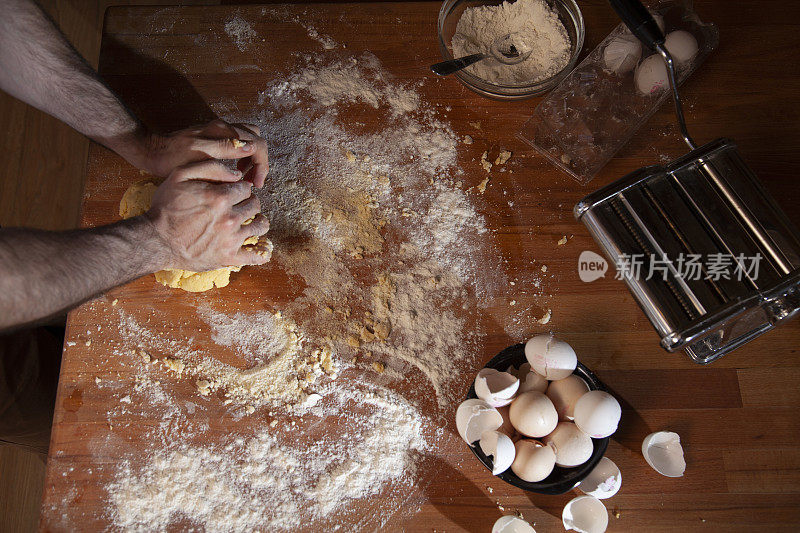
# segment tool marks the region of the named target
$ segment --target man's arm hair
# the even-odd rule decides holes
[[[143,149],[144,137],[141,124],[70,44],[40,7],[31,0],[0,0],[0,89],[59,119],[90,138],[112,149],[130,161],[137,159]]]
[[[140,216],[114,224],[97,228],[58,232],[14,228],[0,230],[0,331],[37,322],[64,312],[74,306],[108,289],[165,267],[166,261],[164,245],[152,224],[146,217]]]

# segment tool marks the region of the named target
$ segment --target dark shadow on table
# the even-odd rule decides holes
[[[434,507],[455,524],[467,531],[491,531],[493,523],[503,514],[492,500],[469,479],[460,472],[436,456],[426,455],[418,464],[419,471],[427,473],[425,477],[432,480],[422,488],[428,500]],[[474,512],[469,510],[482,507],[481,512]]]
[[[114,90],[137,117],[149,128],[158,132],[168,132],[211,121],[218,118],[188,79],[184,75],[162,61],[141,54],[113,37],[105,35],[98,70],[105,81]],[[105,74],[113,63],[115,70],[119,70],[119,64],[126,65],[122,70],[132,74],[121,75]]]
[[[634,407],[630,404],[611,387],[604,380],[604,383],[609,393],[617,399],[622,409],[622,416],[617,430],[610,438],[636,454],[641,454],[641,444],[645,437],[652,432],[649,426],[642,416],[638,414]]]

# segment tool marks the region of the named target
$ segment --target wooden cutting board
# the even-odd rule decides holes
[[[585,194],[639,167],[683,153],[670,108],[662,109],[588,186],[581,186],[552,167],[514,136],[539,100],[510,103],[482,99],[451,79],[435,79],[426,66],[440,59],[436,34],[438,3],[403,3],[151,8],[112,8],[107,12],[99,72],[149,126],[169,131],[254,107],[264,86],[298,61],[297,53],[322,53],[320,43],[308,35],[308,26],[344,45],[343,56],[371,51],[398,83],[418,83],[423,101],[437,107],[458,135],[472,135],[475,144],[459,146],[465,188],[477,185],[485,175],[478,162],[483,151],[512,150],[511,173],[494,173],[485,194],[475,197],[510,276],[528,276],[543,263],[548,267],[541,294],[516,296],[530,311],[520,318],[526,331],[518,337],[498,328],[482,336],[480,360],[487,360],[503,348],[549,327],[574,346],[581,360],[622,400],[624,417],[607,453],[623,470],[623,489],[607,505],[612,514],[608,531],[738,531],[794,529],[800,523],[799,360],[800,321],[791,322],[708,367],[698,367],[682,355],[662,352],[658,338],[622,283],[609,276],[589,284],[579,281],[576,265],[581,250],[598,250],[583,227],[572,219],[571,207]],[[49,460],[41,526],[50,531],[109,529],[106,488],[122,458],[139,460],[160,443],[147,441],[144,430],[163,421],[118,411],[120,395],[134,385],[134,369],[116,353],[123,348],[118,310],[156,315],[170,335],[193,337],[199,326],[189,316],[202,302],[234,307],[247,300],[278,303],[286,298],[278,271],[235,273],[229,287],[199,296],[163,288],[146,275],[70,312]],[[723,135],[737,140],[743,155],[797,224],[800,117],[798,64],[793,56],[800,42],[800,5],[775,1],[733,5],[723,0],[708,1],[697,6],[701,18],[719,25],[722,44],[685,86],[688,122],[694,137],[702,142]],[[488,531],[499,516],[518,510],[540,531],[560,531],[561,509],[574,494],[541,497],[503,484],[483,468],[460,440],[451,421],[437,452],[420,461],[416,494],[410,494],[408,509],[394,509],[396,497],[351,503],[353,513],[382,509],[387,530],[430,531]],[[82,224],[89,227],[116,221],[119,196],[141,175],[113,153],[92,144],[83,204]],[[678,432],[684,442],[688,467],[685,477],[673,480],[656,475],[644,462],[639,449],[644,435],[663,428]],[[604,1],[581,1],[587,28],[585,51],[591,50],[618,22]],[[209,428],[199,441],[216,442],[229,433],[261,422],[255,419],[234,419],[226,410],[209,408]],[[249,22],[258,36],[241,49],[224,33],[224,22],[234,14]],[[196,402],[193,386],[165,372],[161,382],[177,397]],[[458,378],[466,391],[476,368],[465,368]],[[549,306],[553,318],[545,328],[534,321]],[[212,342],[197,341],[214,356],[227,357]],[[380,127],[371,116],[356,117],[370,127]],[[506,298],[494,306],[514,314]],[[571,237],[563,247],[555,244],[563,236]]]

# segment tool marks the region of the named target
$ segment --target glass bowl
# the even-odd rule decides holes
[[[581,465],[569,468],[556,466],[549,476],[540,482],[527,482],[518,477],[510,468],[496,476],[500,479],[516,487],[529,491],[542,494],[562,494],[571,490],[587,477],[603,457],[610,441],[610,437],[599,439],[592,439],[593,451],[589,459]],[[505,371],[512,365],[517,368],[527,361],[524,351],[524,344],[516,344],[505,349],[487,363],[484,367]],[[587,384],[590,390],[597,390],[606,391],[604,384],[587,368],[579,362],[573,374],[582,378]],[[491,473],[493,461],[486,456],[477,442],[469,446],[473,453]],[[477,398],[473,384],[467,395],[467,399]]]
[[[489,82],[462,70],[454,74],[466,87],[483,96],[503,100],[518,100],[540,95],[555,87],[575,66],[582,48],[585,34],[584,21],[580,10],[575,0],[547,0],[548,4],[557,10],[560,19],[568,33],[571,44],[570,58],[566,66],[553,76],[536,82],[516,85],[502,85]],[[466,8],[488,5],[499,5],[503,0],[445,0],[440,10],[438,20],[438,33],[440,49],[443,60],[453,59],[451,43],[459,19]]]

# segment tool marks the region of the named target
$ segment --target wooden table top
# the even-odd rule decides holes
[[[486,175],[477,163],[482,151],[512,150],[512,173],[494,173],[485,194],[472,196],[503,258],[506,275],[518,279],[541,277],[542,289],[534,294],[502,294],[494,306],[499,322],[517,313],[507,302],[518,299],[520,332],[500,327],[482,331],[475,365],[455,377],[465,392],[477,367],[504,347],[549,329],[573,345],[581,361],[603,380],[623,403],[622,422],[606,453],[623,470],[623,490],[605,503],[611,512],[609,531],[790,531],[800,526],[800,363],[798,356],[800,321],[790,322],[707,367],[695,365],[685,355],[662,352],[654,331],[622,283],[609,277],[587,284],[578,279],[576,264],[581,250],[598,250],[583,226],[573,219],[571,207],[586,194],[639,167],[683,154],[670,106],[664,106],[589,185],[582,186],[554,168],[514,136],[539,100],[508,103],[480,98],[452,79],[435,79],[426,67],[439,59],[436,28],[438,2],[288,5],[262,11],[261,7],[112,8],[107,12],[99,72],[147,124],[170,130],[226,115],[224,106],[244,112],[256,104],[259,91],[303,51],[321,51],[299,19],[346,45],[341,57],[372,51],[399,83],[425,82],[417,88],[423,100],[438,109],[457,134],[474,136],[475,144],[458,147],[465,187],[477,185]],[[49,458],[42,516],[43,530],[97,530],[109,527],[106,487],[121,460],[139,457],[160,444],[146,441],[144,430],[161,421],[120,407],[120,400],[134,384],[136,370],[125,356],[118,309],[135,316],[155,317],[171,335],[199,335],[191,310],[202,304],[235,309],[257,299],[277,305],[286,298],[277,272],[268,267],[235,273],[228,288],[201,295],[165,289],[147,275],[70,312]],[[795,57],[800,41],[800,4],[775,0],[747,4],[706,0],[695,6],[702,20],[718,24],[721,45],[683,87],[690,131],[700,142],[723,136],[736,140],[743,156],[797,225],[798,221],[800,140],[800,66]],[[416,513],[397,513],[384,527],[412,531],[488,531],[500,515],[517,510],[540,531],[560,531],[562,507],[574,494],[545,496],[523,492],[490,476],[456,435],[451,413],[437,453],[419,464],[421,506]],[[90,151],[82,220],[87,227],[116,221],[120,194],[142,176],[117,156],[94,144]],[[639,450],[644,436],[660,429],[681,434],[688,467],[683,478],[662,478],[646,465]],[[230,40],[216,38],[212,49],[191,45],[211,36],[222,36],[224,21],[234,12],[250,22],[263,40],[240,52]],[[603,0],[583,1],[587,54],[618,22]],[[221,407],[209,407],[207,440],[260,423],[258,418],[237,418]],[[164,371],[161,381],[176,397],[199,403],[193,386]],[[552,308],[552,321],[544,327],[535,322],[546,308]],[[216,355],[214,344],[200,339],[196,342]],[[572,236],[564,247],[555,244],[563,235]],[[548,265],[547,275],[537,274],[541,264]],[[481,120],[480,131],[469,125]]]

